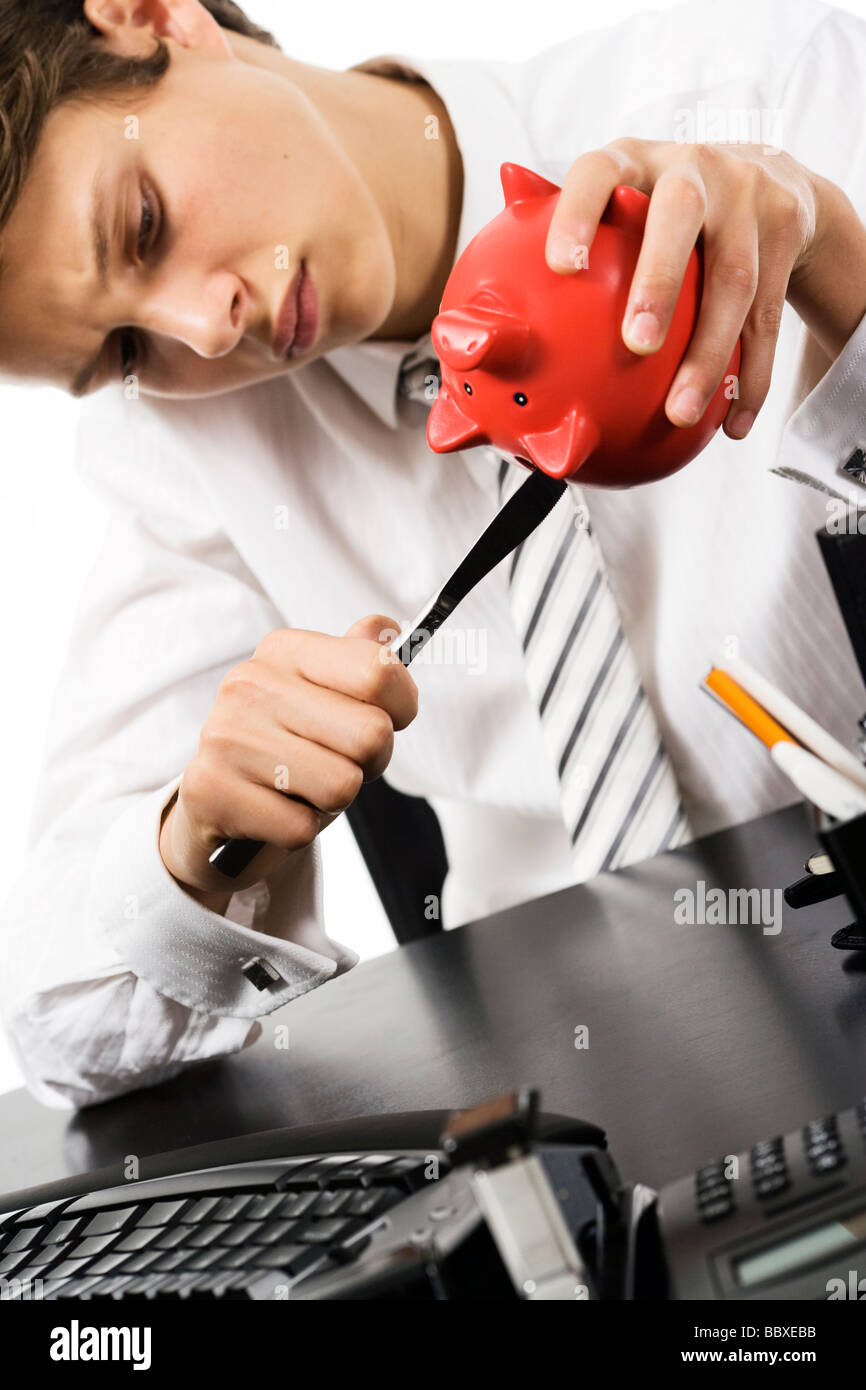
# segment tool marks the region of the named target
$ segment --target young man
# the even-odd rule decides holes
[[[452,925],[795,799],[758,748],[707,705],[697,688],[716,642],[727,639],[847,741],[863,700],[813,538],[828,500],[858,487],[843,466],[863,438],[862,373],[866,350],[865,25],[825,4],[791,0],[781,31],[774,4],[687,5],[565,43],[522,64],[382,58],[341,73],[308,66],[278,51],[230,3],[184,0],[0,1],[3,121],[0,139],[0,362],[3,372],[90,395],[79,445],[83,470],[112,500],[110,538],[91,580],[59,695],[28,858],[5,906],[3,1009],[29,1085],[49,1105],[85,1105],[174,1074],[189,1062],[242,1049],[262,1031],[256,1019],[353,965],[358,957],[325,934],[317,835],[373,776],[428,798],[440,816],[450,864],[442,915]],[[649,219],[622,334],[631,351],[652,352],[665,332],[688,254],[703,230],[706,276],[699,324],[665,407],[674,425],[691,423],[714,391],[741,331],[744,361],[724,432],[680,475],[625,494],[586,493],[603,562],[585,604],[593,620],[570,649],[563,686],[578,689],[605,592],[622,627],[587,701],[587,752],[624,784],[638,735],[611,713],[627,659],[639,675],[642,730],[663,739],[627,822],[585,793],[582,813],[599,843],[571,843],[555,762],[524,675],[523,643],[502,565],[453,618],[475,659],[403,667],[383,660],[378,638],[416,612],[498,506],[497,460],[486,450],[431,456],[420,406],[397,395],[400,364],[426,337],[455,257],[502,205],[498,166],[508,159],[563,184],[545,251],[552,270],[574,274],[615,185],[632,183],[652,195]],[[230,835],[269,845],[232,887],[209,864],[213,848]],[[652,847],[638,833],[667,770],[686,811]],[[261,992],[241,968],[257,955],[277,977]],[[741,111],[757,116],[758,138],[742,145]]]

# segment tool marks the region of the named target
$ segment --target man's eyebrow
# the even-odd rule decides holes
[[[109,276],[110,256],[110,243],[106,225],[106,209],[105,186],[103,171],[98,170],[93,180],[90,224],[94,259],[98,282],[103,293],[107,292]],[[101,347],[99,351],[74,378],[69,389],[72,396],[78,398],[85,394],[97,370],[103,351]]]

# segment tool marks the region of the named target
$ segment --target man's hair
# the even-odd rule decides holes
[[[5,226],[26,180],[44,125],[50,113],[66,99],[155,86],[170,64],[169,49],[160,39],[151,55],[144,58],[128,58],[111,53],[84,14],[83,0],[0,0],[0,233]],[[233,0],[200,0],[222,27],[275,46],[274,37],[253,23]]]

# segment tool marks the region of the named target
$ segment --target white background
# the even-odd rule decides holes
[[[0,838],[4,873],[9,876],[24,852],[34,784],[40,762],[51,695],[63,657],[81,586],[98,547],[105,521],[101,506],[79,481],[74,470],[73,447],[78,405],[56,390],[0,385],[0,414],[4,434],[3,505],[0,515],[0,578],[5,598],[3,644],[7,653],[0,725],[0,764],[3,793],[0,797]],[[607,0],[602,6],[581,0],[535,0],[531,7],[513,0],[438,0],[434,6],[412,0],[379,0],[374,4],[339,3],[311,4],[293,0],[247,0],[246,13],[274,33],[288,53],[305,62],[339,69],[378,53],[520,60],[566,36],[609,25],[642,10],[671,8],[671,1]],[[322,838],[326,867],[326,900],[331,933],[367,957],[393,948],[395,942],[347,826],[337,821]],[[0,1093],[21,1084],[20,1074],[0,1033]],[[866,18],[866,0],[853,0],[844,7]],[[704,0],[709,11],[719,9],[717,0]],[[782,21],[786,0],[777,0]]]

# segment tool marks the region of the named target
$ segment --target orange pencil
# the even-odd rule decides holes
[[[778,742],[789,742],[802,746],[728,675],[717,668],[712,668],[704,683],[741,721],[754,734],[771,750]]]

